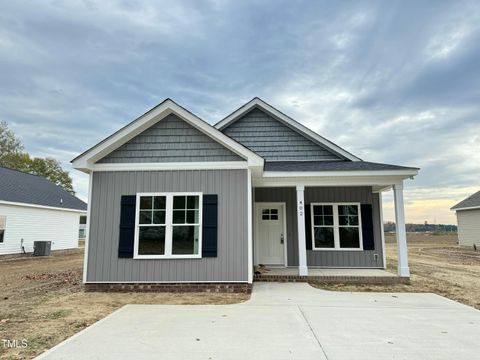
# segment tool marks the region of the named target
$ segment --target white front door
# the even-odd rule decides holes
[[[256,203],[256,237],[257,263],[268,265],[286,265],[285,260],[285,222],[284,205],[281,203]]]

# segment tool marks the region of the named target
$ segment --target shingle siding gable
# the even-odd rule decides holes
[[[165,118],[127,142],[97,162],[98,163],[123,163],[186,162],[229,161],[242,161],[243,159],[234,153],[192,126],[174,114],[170,114]]]
[[[267,160],[343,160],[339,156],[297,132],[258,108],[255,108],[230,125],[222,131],[227,135],[256,153]]]

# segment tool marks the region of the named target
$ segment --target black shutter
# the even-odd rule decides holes
[[[214,194],[204,194],[203,199],[202,238],[202,257],[217,257],[218,217],[218,195]]]
[[[363,250],[374,250],[375,248],[374,238],[373,223],[373,212],[371,204],[362,204],[361,207],[362,229],[363,243]]]
[[[312,250],[312,237],[311,216],[311,205],[309,204],[305,204],[304,214],[305,216],[305,229],[306,245],[306,249],[308,250]]]
[[[121,197],[120,227],[119,232],[119,237],[118,258],[133,258],[134,242],[135,217],[136,203],[136,195],[125,195]]]

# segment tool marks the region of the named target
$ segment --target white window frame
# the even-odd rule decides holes
[[[1,242],[0,240],[0,245],[4,245],[5,243],[6,226],[7,224],[7,216],[5,215],[0,215],[0,218],[4,218],[3,227],[0,226],[0,230],[3,230],[3,238]]]
[[[202,257],[202,247],[203,205],[203,193],[199,192],[148,192],[144,193],[136,193],[135,225],[134,240],[134,259],[193,259]],[[144,255],[138,254],[139,242],[139,230],[140,200],[143,196],[166,196],[165,229],[165,255]],[[183,254],[176,255],[172,254],[173,226],[182,226],[182,224],[173,224],[173,196],[199,196],[199,219],[198,224],[188,224],[194,226],[199,226],[198,247],[198,254],[187,255]]]
[[[363,251],[363,242],[362,225],[361,208],[361,204],[357,202],[347,202],[343,203],[311,203],[310,205],[311,227],[310,231],[311,231],[312,250],[317,251]],[[333,215],[334,243],[334,247],[330,248],[325,248],[315,247],[314,224],[314,214],[313,207],[317,205],[332,206],[333,208]],[[338,207],[346,205],[354,205],[358,207],[358,217],[359,225],[358,223],[359,235],[359,248],[340,248],[340,233],[339,231],[340,227],[357,227],[355,226],[343,226],[339,225],[339,216]]]

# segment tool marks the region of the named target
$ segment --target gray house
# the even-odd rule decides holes
[[[139,287],[144,288],[172,288],[176,286],[194,286],[199,289],[248,289],[254,278],[254,266],[258,264],[297,269],[299,278],[308,276],[309,270],[319,267],[342,268],[385,268],[385,256],[382,219],[381,192],[394,188],[399,263],[398,272],[399,277],[409,277],[404,219],[403,181],[416,175],[418,168],[366,162],[302,125],[258,98],[254,98],[213,127],[168,98],[160,104],[71,161],[75,168],[90,175],[90,185],[84,281],[91,288]]]
[[[450,209],[456,212],[458,228],[458,240],[460,245],[465,246],[474,246],[480,247],[480,191],[479,191],[465,199]]]

